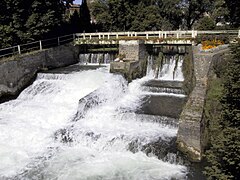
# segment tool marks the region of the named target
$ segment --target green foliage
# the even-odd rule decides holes
[[[206,157],[209,165],[206,169],[205,173],[208,175],[208,179],[238,179],[240,168],[240,110],[240,85],[239,81],[240,77],[239,71],[240,65],[240,43],[232,46],[231,51],[232,56],[228,59],[228,63],[225,76],[222,77],[224,81],[224,85],[221,98],[219,98],[222,107],[220,117],[216,119],[213,119],[214,123],[210,124],[210,129],[211,145],[210,149],[206,153]]]
[[[227,7],[227,8],[229,12],[227,15],[227,18],[230,23],[233,26],[231,27],[238,28],[240,27],[240,1],[238,0],[225,0]]]
[[[85,0],[83,0],[81,5],[80,8],[80,20],[81,32],[91,32],[92,30],[91,20],[90,13],[87,3],[87,1]]]
[[[181,11],[177,3],[181,1],[167,0],[169,1],[157,0],[148,1],[144,0],[137,1],[123,0],[99,0],[94,2],[91,6],[91,10],[93,17],[96,21],[100,31],[135,31],[158,30],[170,30],[174,28],[176,29],[179,28],[179,24],[181,23],[181,17],[179,16],[179,12],[181,15]]]
[[[55,34],[57,28],[61,25],[63,20],[64,6],[63,1],[55,0],[27,0],[29,1],[21,0],[1,0],[0,18],[1,16],[0,23],[0,28],[2,40],[0,43],[0,47],[6,47],[12,45],[26,42],[34,40],[39,39],[48,35]]]
[[[201,18],[198,22],[196,26],[196,29],[199,30],[211,30],[215,29],[215,24],[214,20],[210,17],[208,16],[204,16],[206,17]]]
[[[183,17],[184,21],[183,23],[183,27],[187,27],[187,29],[192,29],[192,27],[196,21],[198,21],[202,16],[203,18],[204,13],[208,12],[210,9],[210,4],[209,0],[186,0],[181,2],[183,3],[181,4],[183,11]]]

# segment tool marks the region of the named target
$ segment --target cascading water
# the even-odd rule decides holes
[[[185,166],[178,164],[166,156],[164,161],[158,158],[154,150],[149,149],[149,144],[153,144],[160,141],[171,142],[176,135],[177,131],[177,127],[175,123],[169,124],[162,123],[165,119],[141,115],[136,114],[135,111],[141,105],[141,101],[144,96],[142,84],[149,80],[149,77],[145,77],[139,80],[135,80],[127,86],[127,82],[122,77],[118,75],[109,74],[106,68],[85,71],[69,74],[39,74],[37,79],[30,87],[23,91],[17,99],[0,105],[0,178],[19,179],[90,179],[94,180],[99,179],[140,179],[144,180],[151,179],[186,179],[187,169]],[[99,102],[94,106],[84,105],[81,101],[78,108],[78,100],[93,91],[95,100]],[[87,111],[84,113],[78,112],[83,110]],[[82,105],[89,108],[80,108]]]
[[[108,64],[114,60],[115,59],[115,55],[112,53],[88,53],[84,54],[80,54],[79,56],[79,60],[81,64]]]
[[[183,57],[183,56],[176,55],[174,56],[165,56],[164,55],[163,60],[160,65],[156,64],[157,60],[155,60],[159,57],[155,57],[151,55],[148,58],[148,64],[147,73],[149,76],[153,76],[156,79],[167,81],[183,81],[184,79],[182,71]]]

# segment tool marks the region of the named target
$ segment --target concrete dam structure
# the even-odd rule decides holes
[[[0,104],[0,178],[11,179],[130,179],[204,179],[199,169],[180,153],[178,149],[187,154],[191,161],[200,161],[204,145],[202,138],[203,124],[201,116],[205,94],[208,70],[211,69],[212,62],[221,57],[227,50],[223,50],[202,56],[201,52],[191,46],[185,46],[175,49],[171,47],[148,47],[138,40],[130,42],[122,41],[119,45],[118,61],[113,62],[117,57],[117,53],[92,53],[80,54],[79,46],[66,45],[37,54],[19,57],[12,61],[5,61],[0,64],[1,72],[1,91],[2,97],[16,93],[26,87],[17,98]],[[12,64],[16,64],[16,71],[10,71]],[[192,111],[196,104],[201,111]],[[176,50],[173,54],[167,53]]]

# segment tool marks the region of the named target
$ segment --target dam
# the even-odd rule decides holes
[[[85,54],[80,56],[80,63],[63,68],[38,73],[35,81],[20,94],[16,99],[0,104],[0,163],[0,179],[202,179],[196,171],[177,150],[175,145],[178,128],[178,119],[180,111],[171,113],[167,111],[155,110],[150,111],[152,100],[156,98],[163,100],[169,97],[175,105],[180,107],[185,101],[186,96],[180,85],[183,80],[182,67],[183,57],[169,56],[164,59],[163,66],[157,71],[153,69],[156,57],[149,55],[146,76],[137,79],[129,83],[121,75],[108,73],[110,68],[108,64],[96,65],[97,61]],[[104,55],[106,63],[113,60],[110,55]],[[104,56],[101,54],[95,58],[99,59]],[[178,58],[178,67],[174,69]],[[81,65],[85,63],[88,58],[88,65]]]

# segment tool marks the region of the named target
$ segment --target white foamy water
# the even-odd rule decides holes
[[[164,162],[153,155],[147,155],[142,151],[144,146],[150,143],[156,142],[160,139],[167,141],[176,136],[177,128],[150,121],[141,119],[134,112],[141,104],[141,100],[144,95],[141,84],[146,81],[148,77],[136,80],[127,86],[126,81],[120,76],[109,74],[103,70],[96,70],[64,75],[41,74],[34,84],[25,90],[18,99],[1,105],[0,106],[0,177],[13,177],[17,179],[46,179],[73,180],[78,179],[82,180],[115,179],[120,180],[125,179],[142,180],[153,179],[184,179],[186,175],[187,171],[185,166],[167,162]],[[78,108],[78,100],[99,87],[101,87],[95,92],[101,101],[97,106],[88,109],[85,115],[77,121],[73,121]],[[55,139],[54,134],[60,129],[65,129],[66,135],[70,141],[65,143],[61,141],[61,134]]]
[[[154,58],[153,56],[149,56],[148,59],[148,67],[147,71],[148,75],[158,79],[160,80],[171,81],[184,81],[184,79],[182,71],[183,58],[182,56],[178,56],[164,57],[162,67],[159,69],[155,68],[154,70]],[[157,74],[157,78],[156,76]]]
[[[81,64],[108,64],[114,60],[115,56],[114,54],[104,53],[89,53],[85,54],[80,54],[79,56],[79,60]]]
[[[13,175],[26,166],[34,158],[44,152],[53,143],[52,136],[54,132],[68,123],[76,112],[78,105],[78,100],[82,97],[93,91],[101,86],[107,78],[105,72],[97,71],[86,71],[84,72],[69,74],[39,74],[36,81],[29,87],[23,91],[17,99],[0,105],[0,177],[9,176]]]

